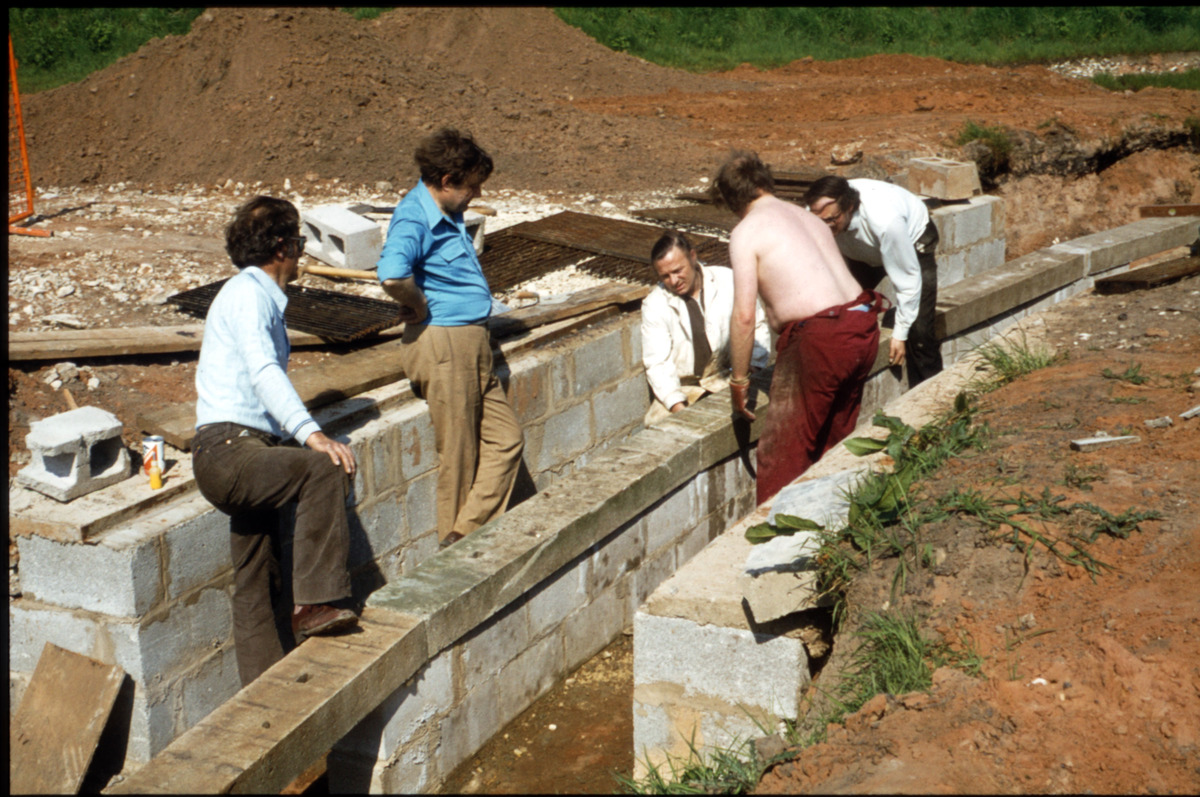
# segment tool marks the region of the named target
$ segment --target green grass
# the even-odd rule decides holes
[[[807,56],[820,60],[833,60],[885,53],[908,53],[970,63],[1040,62],[1090,56],[1200,50],[1200,9],[1194,6],[1162,7],[1080,6],[1012,7],[753,7],[571,7],[555,9],[558,16],[607,46],[664,65],[697,71],[728,69],[745,62],[767,69]]]
[[[706,754],[701,753],[689,740],[689,756],[684,759],[668,757],[665,763],[651,768],[647,760],[648,775],[639,780],[619,774],[615,777],[623,793],[632,794],[747,794],[756,786],[768,763],[758,760],[753,745],[748,741],[735,741],[731,746]]]
[[[1150,87],[1169,88],[1188,90],[1200,90],[1200,69],[1192,69],[1183,72],[1173,73],[1141,73],[1116,76],[1106,72],[1098,73],[1091,78],[1094,83],[1112,91],[1139,90]]]
[[[1149,381],[1149,377],[1141,374],[1141,364],[1130,363],[1124,372],[1119,374],[1106,367],[1101,374],[1105,378],[1120,381],[1124,381],[1136,385],[1140,385]]]
[[[997,389],[1021,376],[1054,364],[1064,357],[1049,350],[1030,347],[1023,329],[1019,339],[1004,338],[981,345],[975,350],[989,370],[986,376],[973,381],[971,388],[980,393],[990,392]]]

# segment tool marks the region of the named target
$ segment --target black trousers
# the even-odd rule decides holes
[[[348,571],[349,533],[345,502],[350,490],[349,476],[325,454],[281,441],[268,434],[232,423],[219,423],[202,426],[193,440],[193,469],[200,493],[220,511],[230,516],[231,557],[234,571],[233,623],[239,674],[245,686],[284,656],[284,644],[276,624],[275,606],[282,600],[280,509],[296,501],[292,557],[292,595],[296,604],[327,603],[351,597]]]
[[[935,226],[931,220],[915,246],[920,267],[922,282],[917,316],[909,331],[906,347],[906,359],[909,389],[943,370],[943,362],[940,351],[940,342],[936,338],[935,323],[937,292],[937,264],[933,255],[940,237]],[[847,263],[853,275],[864,289],[873,290],[886,275],[883,269],[874,267],[869,264],[847,258]]]

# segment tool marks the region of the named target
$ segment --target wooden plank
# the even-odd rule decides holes
[[[1178,205],[1161,205],[1143,206],[1139,207],[1139,218],[1155,217],[1200,216],[1200,204],[1180,204]]]
[[[404,378],[398,355],[400,340],[394,339],[372,347],[340,356],[335,360],[297,370],[288,376],[308,409],[327,405]],[[505,338],[525,333],[539,326],[582,315],[604,307],[639,301],[652,289],[648,286],[630,286],[611,283],[577,292],[566,302],[523,308],[489,319],[488,328],[495,338]],[[165,442],[183,451],[189,450],[195,431],[195,401],[178,403],[140,413],[134,420],[141,432],[163,435]]]
[[[10,792],[17,794],[73,794],[77,792],[89,767],[102,732],[114,705],[125,675],[120,667],[104,664],[46,642],[23,699],[10,725]]]
[[[631,213],[635,216],[651,220],[660,225],[673,226],[684,224],[693,224],[713,227],[728,232],[739,222],[738,217],[726,208],[719,208],[710,204],[705,205],[688,205],[638,210]]]
[[[162,327],[135,327],[37,332],[14,332],[9,334],[8,355],[11,361],[58,360],[78,358],[177,353],[200,350],[204,326],[200,323]],[[288,338],[294,348],[331,345],[316,335],[289,330]],[[389,339],[398,336],[399,332],[381,333],[380,339]]]
[[[1119,274],[1097,279],[1094,286],[1097,293],[1106,294],[1122,293],[1154,287],[1192,275],[1200,272],[1200,257],[1187,257],[1167,262],[1135,269]]]
[[[398,355],[400,340],[394,339],[373,347],[345,354],[335,360],[295,371],[289,378],[306,407],[310,409],[339,401],[357,394],[404,378]],[[140,431],[162,435],[167,443],[181,450],[190,450],[196,418],[195,401],[190,401],[140,413],[135,420]]]
[[[639,301],[651,291],[653,286],[611,283],[575,292],[568,301],[552,304],[541,304],[512,311],[489,319],[488,323],[489,329],[495,338],[503,338],[526,332],[535,327],[577,316],[608,306],[625,304]]]
[[[426,662],[427,646],[423,623],[416,618],[368,607],[357,630],[342,635],[310,638],[165,748],[147,764],[108,791],[115,794],[162,793],[279,793],[325,754],[333,745],[402,685]]]

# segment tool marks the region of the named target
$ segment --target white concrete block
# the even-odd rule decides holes
[[[465,697],[440,723],[440,744],[436,752],[436,768],[439,778],[445,778],[456,767],[480,749],[503,725],[497,706],[499,682],[493,679],[481,685]]]
[[[17,473],[17,483],[58,500],[65,502],[124,480],[131,475],[129,455],[121,439],[123,425],[115,415],[99,408],[87,406],[31,423],[25,441],[31,455],[31,463]]]
[[[381,254],[383,243],[383,234],[378,224],[339,205],[323,205],[301,212],[301,234],[308,238],[305,253],[334,267],[361,270],[373,270]]]
[[[801,640],[756,633],[743,629],[698,624],[686,619],[654,616],[640,611],[634,618],[634,685],[676,684],[682,688],[683,699],[694,697],[698,708],[708,697],[729,705],[760,708],[779,718],[797,717],[800,697],[810,678],[807,654]]]
[[[965,258],[965,276],[969,277],[984,273],[991,270],[1005,265],[1006,245],[1005,239],[1000,238],[984,242],[964,250]]]
[[[909,161],[908,176],[908,190],[921,195],[943,199],[965,199],[981,192],[981,186],[976,165],[972,162],[962,162],[934,156],[913,158]]]
[[[940,246],[947,251],[954,251],[994,237],[993,222],[994,211],[992,206],[997,203],[1003,204],[1003,200],[993,196],[972,197],[966,204],[947,205],[932,211],[931,216],[939,230]]]
[[[497,697],[498,718],[501,725],[516,718],[538,698],[550,689],[558,679],[566,674],[564,663],[562,640],[553,635],[545,638],[535,644],[504,668],[496,680],[499,686]]]

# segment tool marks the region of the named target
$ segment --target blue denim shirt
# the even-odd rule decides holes
[[[227,281],[214,300],[207,315],[196,376],[197,404],[197,427],[216,422],[232,422],[278,435],[294,437],[301,444],[320,427],[312,418],[286,375],[290,349],[284,319],[287,297],[275,282],[258,267],[249,266]]]
[[[459,326],[483,322],[490,315],[492,303],[491,292],[460,212],[447,217],[436,203],[425,184],[420,181],[395,208],[377,267],[378,280],[414,278],[416,286],[426,295],[429,314],[425,323],[436,326]]]

